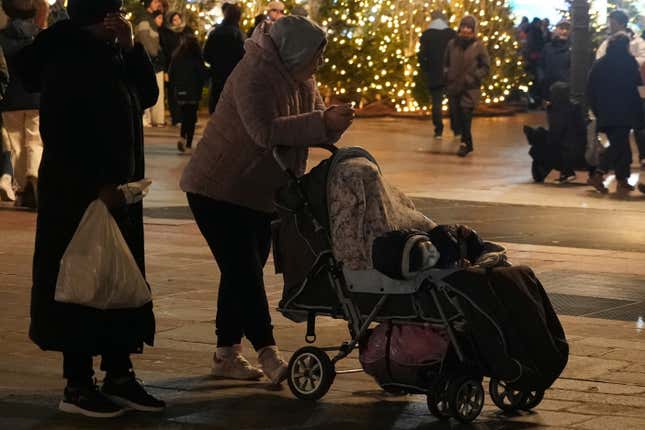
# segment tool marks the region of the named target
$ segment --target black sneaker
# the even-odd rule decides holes
[[[576,180],[576,176],[575,173],[562,173],[559,178],[554,181],[558,184],[565,184],[574,182]]]
[[[154,412],[162,411],[166,406],[165,402],[159,400],[148,394],[133,374],[122,378],[116,378],[114,379],[106,378],[102,386],[101,390],[109,399],[118,404],[137,411]]]
[[[99,418],[111,418],[120,416],[125,412],[125,408],[115,403],[104,395],[94,383],[90,385],[81,387],[66,387],[64,391],[64,397],[59,404],[59,410],[67,413],[76,414],[80,414],[88,417]]]
[[[473,151],[473,147],[465,143],[462,143],[457,154],[460,157],[466,157],[469,153]]]

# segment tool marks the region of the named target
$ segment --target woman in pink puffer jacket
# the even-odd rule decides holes
[[[227,81],[216,108],[207,125],[203,136],[181,179],[181,189],[186,192],[194,217],[216,260],[221,272],[216,322],[217,350],[214,356],[213,375],[236,379],[259,379],[263,374],[276,384],[286,377],[287,365],[280,355],[275,343],[263,280],[263,268],[269,255],[274,192],[287,180],[273,158],[272,151],[275,146],[286,146],[283,157],[296,175],[302,175],[305,170],[309,146],[334,143],[351,124],[355,112],[348,106],[335,106],[325,109],[313,75],[322,62],[326,39],[324,31],[313,22],[303,17],[290,16],[259,28],[245,44],[246,53]],[[241,354],[240,343],[245,335],[258,353],[261,370],[252,366]]]

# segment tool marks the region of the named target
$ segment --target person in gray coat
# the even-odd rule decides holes
[[[480,102],[482,81],[487,77],[490,71],[490,59],[486,48],[477,37],[477,21],[475,17],[468,15],[461,20],[458,31],[458,37],[450,41],[447,48],[445,62],[445,73],[447,93],[450,99],[451,108],[455,110],[458,127],[462,132],[462,142],[457,155],[464,157],[473,151],[473,141],[471,129],[474,110]]]

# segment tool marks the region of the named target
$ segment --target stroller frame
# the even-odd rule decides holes
[[[305,339],[309,346],[301,348],[293,354],[290,360],[287,378],[290,389],[296,397],[305,400],[319,400],[327,393],[338,374],[360,373],[363,369],[336,371],[336,364],[350,355],[369,331],[371,324],[378,321],[379,313],[392,293],[383,292],[369,314],[364,317],[357,304],[352,301],[350,289],[343,268],[343,263],[338,261],[331,250],[320,252],[315,267],[325,268],[329,283],[333,288],[342,309],[342,315],[348,324],[350,340],[342,342],[339,346],[319,347],[311,346],[316,340],[315,320],[319,314],[339,319],[340,315],[305,310],[277,309],[281,312],[300,313],[306,316],[307,328]],[[442,280],[460,269],[435,269],[427,271],[426,286],[441,318],[429,324],[444,329],[449,337],[449,346],[457,357],[459,366],[464,371],[445,376],[444,357],[440,362],[438,382],[425,387],[393,382],[381,386],[385,391],[421,394],[426,395],[429,409],[434,416],[440,419],[453,417],[462,422],[471,422],[479,416],[484,404],[483,373],[476,365],[468,362],[452,321],[465,319],[459,304],[447,294],[452,288]],[[504,410],[533,409],[542,399],[543,393],[522,393],[511,388],[502,381],[492,378],[488,389],[495,404]],[[304,204],[304,212],[312,221],[317,231],[330,235],[313,213],[300,181],[280,158],[279,147],[273,149],[273,155],[280,168],[289,176]],[[449,318],[438,296],[438,291],[442,292],[456,311],[455,317]],[[386,319],[393,323],[418,324],[427,325],[427,321],[403,321],[399,319]],[[338,149],[330,144],[319,146],[335,154]],[[328,352],[337,352],[333,358],[329,358]]]

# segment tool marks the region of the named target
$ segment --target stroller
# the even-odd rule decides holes
[[[284,274],[284,293],[278,309],[287,319],[308,325],[305,340],[309,345],[294,353],[289,362],[288,383],[293,394],[303,400],[319,400],[328,392],[337,375],[356,371],[336,371],[335,366],[353,351],[369,342],[373,323],[431,326],[445,333],[449,347],[441,358],[401,373],[386,358],[379,384],[387,391],[426,395],[430,412],[439,419],[454,418],[462,422],[471,422],[479,416],[484,404],[483,377],[490,377],[489,392],[494,403],[504,411],[530,410],[540,403],[547,388],[556,380],[567,363],[568,347],[563,330],[542,287],[530,269],[519,267],[462,268],[458,266],[438,269],[423,269],[403,279],[396,279],[376,269],[353,270],[333,252],[328,194],[331,177],[343,166],[343,160],[360,158],[376,164],[372,156],[361,148],[338,148],[325,146],[333,154],[301,178],[296,178],[281,159],[279,149],[273,150],[276,161],[290,177],[288,184],[276,193],[275,204],[280,217],[272,223],[273,250],[276,272]],[[347,320],[350,338],[339,345],[323,347],[312,346],[316,341],[316,318],[321,316]]]

